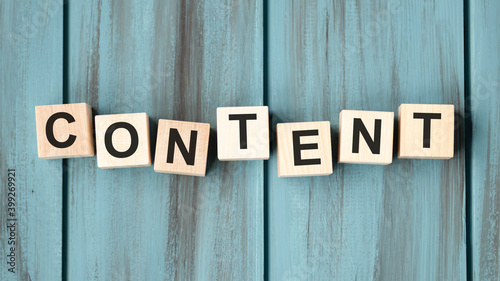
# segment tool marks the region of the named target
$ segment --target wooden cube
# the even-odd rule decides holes
[[[207,163],[210,129],[210,124],[167,120],[159,120],[158,129],[158,134],[156,146],[154,169],[156,172],[196,176],[205,176]]]
[[[258,160],[269,159],[269,112],[267,106],[254,106],[252,107],[221,107],[217,108],[217,136],[218,158],[221,161],[250,160]]]
[[[386,165],[392,163],[393,153],[394,117],[394,112],[368,111],[346,110],[342,110],[339,116],[339,128],[338,161],[340,163],[371,164],[375,164]]]
[[[454,105],[439,105],[417,104],[402,104],[399,108],[399,141],[398,158],[405,158],[430,159],[449,159],[453,157],[454,153]]]
[[[149,120],[146,113],[134,113],[130,114],[96,115],[95,119],[96,131],[97,159],[97,163],[98,167],[104,169],[115,168],[138,167],[151,166],[149,127]]]
[[[329,121],[321,122],[282,123],[277,125],[277,147],[278,169],[278,177],[316,176],[332,174],[333,170],[331,143],[331,130]]]
[[[92,127],[92,111],[90,105],[83,103],[76,104],[66,104],[39,106],[35,107],[38,154],[39,158],[51,159],[64,158],[85,157],[94,156],[94,145]]]

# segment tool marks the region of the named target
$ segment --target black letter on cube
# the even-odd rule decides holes
[[[247,120],[256,120],[257,118],[257,114],[232,114],[230,115],[229,116],[229,120],[233,121],[235,120],[239,120],[240,138],[240,149],[247,149],[247,123],[246,125]]]
[[[302,144],[300,142],[300,136],[315,136],[319,135],[319,130],[303,130],[301,131],[292,131],[293,140],[294,160],[294,165],[296,166],[313,165],[317,165],[321,164],[321,159],[301,159],[301,150],[309,150],[318,149],[318,143]]]
[[[64,119],[69,122],[67,123],[71,123],[75,122],[75,121],[74,117],[70,114],[66,112],[60,112],[53,114],[48,120],[46,126],[46,133],[47,139],[52,146],[59,148],[65,148],[69,147],[74,143],[76,139],[75,135],[70,134],[67,140],[63,142],[60,142],[55,139],[53,129],[54,124],[57,119]]]
[[[352,153],[359,153],[359,135],[362,134],[368,146],[373,154],[380,154],[381,138],[381,119],[375,119],[375,134],[374,139],[371,138],[365,126],[360,118],[355,118],[354,121],[353,132],[353,136]]]
[[[187,165],[194,166],[195,162],[195,158],[197,138],[197,131],[191,131],[190,144],[189,152],[186,148],[183,142],[177,129],[173,128],[170,128],[168,148],[167,157],[167,163],[173,163],[174,159],[174,155],[175,145],[177,143],[179,149]]]
[[[126,158],[134,154],[137,150],[139,141],[138,140],[138,135],[137,131],[130,123],[122,122],[117,122],[108,127],[105,133],[105,145],[108,152],[113,156],[117,158]],[[112,136],[115,130],[120,129],[118,128],[123,128],[130,132],[131,139],[131,143],[129,149],[123,152],[120,152],[115,149],[112,143]]]

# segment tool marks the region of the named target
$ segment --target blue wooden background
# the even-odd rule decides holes
[[[496,0],[439,1],[395,0],[270,0],[149,0],[29,1],[0,0],[0,222],[0,280],[443,280],[500,280],[500,18],[500,2]],[[395,160],[391,166],[334,164],[334,173],[327,177],[278,179],[274,136],[270,161],[220,162],[215,159],[216,108],[220,106],[269,105],[273,132],[276,122],[331,120],[333,148],[336,156],[339,112],[343,109],[396,111],[400,103],[454,103],[457,114],[455,156],[452,160]],[[34,109],[37,105],[82,102],[91,104],[95,114],[146,112],[150,117],[152,148],[155,144],[157,120],[163,118],[212,123],[212,132],[207,177],[201,178],[153,173],[152,167],[114,170],[97,169],[95,158],[44,160],[37,157]],[[16,275],[7,271],[7,171],[16,168],[18,236]]]

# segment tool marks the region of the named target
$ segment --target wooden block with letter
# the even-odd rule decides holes
[[[375,164],[386,165],[392,163],[393,153],[394,117],[394,112],[368,111],[346,110],[342,110],[339,116],[339,130],[338,163],[345,163],[368,164]]]
[[[39,106],[35,107],[38,155],[41,158],[51,159],[62,158],[85,157],[94,156],[94,145],[92,127],[92,115],[91,108],[88,104],[82,103],[76,104],[66,104]]]
[[[269,112],[267,106],[253,106],[251,107],[221,107],[217,108],[217,135],[218,159],[221,161],[247,160],[262,160],[269,159]]]
[[[159,120],[158,129],[158,134],[156,146],[154,169],[156,172],[197,176],[205,176],[206,170],[209,142],[210,128],[210,124],[168,120]]]
[[[138,167],[151,166],[149,127],[149,120],[146,113],[133,113],[130,114],[97,115],[95,118],[97,155],[97,166],[104,169],[115,168]]]
[[[405,158],[432,159],[448,159],[453,158],[454,152],[454,105],[444,105],[412,104],[402,104],[399,108],[399,141],[398,158]]]
[[[311,122],[285,123],[277,124],[277,147],[278,169],[278,177],[316,176],[332,174],[333,170],[331,143],[331,130],[329,121],[324,121],[320,122]]]

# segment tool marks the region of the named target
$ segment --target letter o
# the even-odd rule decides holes
[[[138,134],[136,129],[130,123],[122,122],[118,122],[109,126],[105,133],[105,145],[108,152],[113,156],[117,158],[126,158],[134,154],[137,150],[139,141],[138,140]],[[112,141],[112,136],[115,131],[120,128],[125,128],[130,134],[131,138],[131,142],[130,146],[126,151],[122,152],[117,151],[114,147]]]

